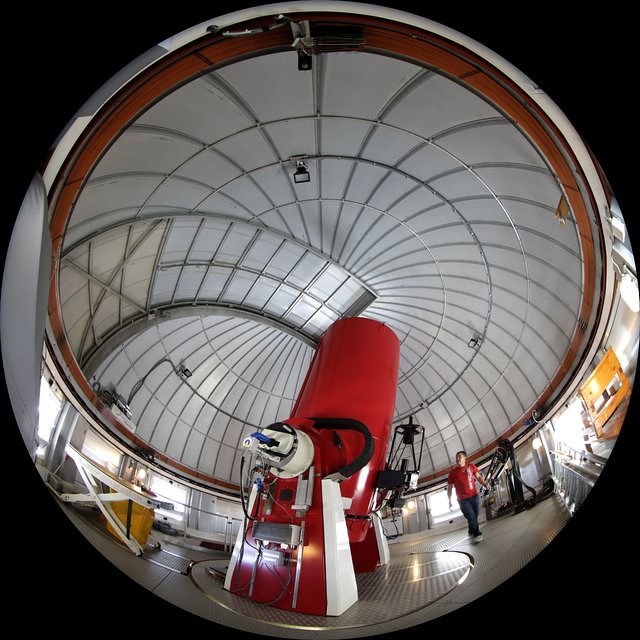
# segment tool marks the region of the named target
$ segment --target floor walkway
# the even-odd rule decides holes
[[[114,565],[145,589],[186,612],[230,628],[261,635],[285,638],[324,638],[328,639],[366,637],[395,632],[440,618],[467,606],[505,581],[525,566],[549,544],[570,520],[569,514],[559,498],[552,496],[529,510],[488,521],[483,528],[484,540],[476,545],[467,539],[466,529],[441,533],[427,532],[400,537],[390,544],[391,562],[374,573],[358,575],[359,601],[338,618],[319,618],[259,605],[225,591],[214,569],[225,565],[227,556],[222,552],[194,546],[197,540],[185,547],[180,540],[158,534],[160,549],[150,549],[141,557],[135,556],[107,534],[92,515],[62,503],[61,507],[87,539]],[[152,616],[147,603],[141,613],[153,627],[163,624],[162,601],[151,601],[159,606]],[[126,593],[128,581],[123,577],[120,593]],[[522,595],[524,600],[535,598],[534,592]]]

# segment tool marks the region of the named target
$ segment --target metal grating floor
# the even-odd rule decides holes
[[[185,554],[185,548],[175,547],[171,551],[172,545],[165,549],[158,541],[156,532],[152,531],[143,554],[141,558],[168,570],[176,572],[186,576],[193,561],[191,557]],[[95,535],[103,536],[107,540],[130,553],[122,541],[107,531],[104,521],[99,512],[95,509],[77,506],[73,508],[77,516],[81,518],[86,527],[90,527]]]
[[[163,538],[160,549],[150,549],[141,557],[137,557],[115,542],[112,536],[99,533],[94,526],[67,505],[61,505],[74,523],[100,552],[131,578],[159,597],[189,613],[232,629],[273,637],[309,639],[316,638],[328,639],[366,637],[395,632],[436,619],[471,603],[515,574],[548,545],[571,519],[561,500],[554,495],[527,511],[489,521],[483,525],[484,541],[475,545],[467,538],[466,529],[439,533],[431,531],[401,537],[390,544],[391,562],[374,573],[357,575],[359,601],[341,616],[328,618],[299,614],[257,604],[222,590],[223,579],[212,574],[211,569],[217,567],[223,570],[228,560],[224,553],[207,549],[180,546],[178,539]]]
[[[460,584],[470,573],[472,566],[470,557],[465,553],[423,553],[394,558],[385,566],[372,573],[357,574],[358,601],[340,616],[324,618],[261,605],[222,589],[223,579],[212,576],[209,570],[213,564],[209,562],[201,562],[194,565],[191,572],[192,579],[201,591],[215,602],[239,614],[270,625],[283,625],[290,628],[313,629],[320,627],[327,629],[353,629],[401,618],[434,602]]]
[[[188,575],[190,566],[193,562],[190,558],[178,553],[167,551],[166,549],[152,547],[145,550],[143,557],[147,560],[168,569],[184,575]]]

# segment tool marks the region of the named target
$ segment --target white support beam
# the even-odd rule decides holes
[[[339,483],[323,478],[322,483],[322,500],[324,535],[325,576],[327,603],[326,616],[337,616],[342,614],[358,600],[357,586],[344,513]]]
[[[134,537],[127,535],[126,528],[114,512],[110,503],[130,500],[148,509],[164,508],[172,510],[175,505],[159,500],[136,486],[120,478],[98,463],[90,459],[69,444],[66,449],[67,454],[73,459],[80,474],[88,490],[89,494],[61,494],[60,498],[65,502],[73,503],[84,502],[92,502],[96,504],[118,536],[133,553],[141,556],[144,550]],[[100,490],[97,480],[109,486],[113,491],[106,494]]]

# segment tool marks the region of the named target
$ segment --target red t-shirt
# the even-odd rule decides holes
[[[471,497],[477,494],[477,489],[474,475],[478,472],[478,468],[472,463],[468,463],[463,467],[456,466],[450,473],[448,477],[448,485],[454,484],[457,499],[460,500]]]

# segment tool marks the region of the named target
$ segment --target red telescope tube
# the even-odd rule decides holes
[[[376,480],[379,470],[384,470],[395,406],[399,359],[399,340],[392,330],[380,322],[364,318],[344,318],[334,323],[322,336],[288,423],[307,432],[321,449],[322,476],[340,472],[348,477],[341,482],[341,495],[351,505],[345,510],[351,542],[357,542],[364,538],[369,524],[368,517],[374,505]]]

